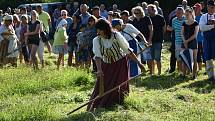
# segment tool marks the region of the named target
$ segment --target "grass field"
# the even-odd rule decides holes
[[[203,74],[204,70],[199,72],[197,80],[191,80],[191,77],[187,77],[186,79],[182,80],[177,72],[169,75],[166,70],[169,68],[169,58],[168,45],[166,42],[162,54],[163,67],[161,76],[143,76],[141,79],[130,81],[130,94],[126,99],[124,105],[116,105],[107,109],[100,109],[93,113],[86,112],[86,107],[68,116],[65,114],[89,100],[95,81],[95,79],[93,75],[82,69],[70,68],[65,67],[58,71],[53,63],[54,58],[47,60],[45,68],[38,71],[34,71],[30,68],[23,65],[19,65],[18,68],[14,68],[8,67],[0,70],[0,121],[96,121],[94,120],[103,121],[215,121],[215,85],[211,84],[206,80],[207,76]]]

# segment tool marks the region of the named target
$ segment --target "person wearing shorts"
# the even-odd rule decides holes
[[[161,73],[161,66],[162,68],[161,61],[161,55],[162,45],[164,38],[164,34],[166,30],[166,24],[165,20],[163,16],[158,14],[157,9],[158,8],[154,5],[150,4],[149,6],[148,4],[148,10],[149,16],[152,22],[153,28],[153,33],[152,42],[151,53],[153,62],[152,63],[152,71],[154,71],[155,63],[156,60],[156,63],[158,71],[158,75],[162,74]]]
[[[146,50],[142,52],[141,56],[141,60],[146,61],[151,61],[152,59],[151,53],[151,49],[149,48],[147,48],[148,49],[144,49]],[[145,45],[143,42],[139,42],[139,43],[142,48],[146,48]]]
[[[142,7],[138,6],[137,6],[133,8],[132,9],[132,13],[134,18],[132,22],[131,23],[134,27],[138,29],[144,36],[149,45],[153,44],[152,43],[153,29],[153,27],[152,22],[149,16],[147,15],[146,14]],[[141,55],[141,62],[145,64],[146,63],[147,63],[149,71],[150,71],[150,74],[153,74],[152,62],[153,62],[151,58],[151,53],[149,53],[150,49],[149,47],[148,52],[148,54],[146,54],[150,56],[150,58],[149,59],[145,59],[144,55],[145,56],[146,56],[144,52]],[[141,45],[143,49],[144,47],[144,43],[141,42],[140,38],[138,38],[138,36],[136,37],[140,44],[140,47]]]
[[[27,38],[26,37],[26,41],[28,37],[28,44],[30,45],[30,49],[31,61],[33,65],[34,70],[35,69],[38,69],[38,63],[36,55],[36,53],[38,49],[40,41],[40,35],[39,35],[41,23],[40,22],[37,18],[38,18],[38,13],[34,10],[32,10],[32,14],[31,16],[32,20],[28,23],[27,30],[28,31],[24,34]]]

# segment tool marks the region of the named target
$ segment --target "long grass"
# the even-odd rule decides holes
[[[93,75],[86,70],[73,68],[64,68],[57,72],[55,65],[51,63],[54,58],[49,58],[50,60],[46,61],[47,66],[43,69],[34,72],[31,68],[21,65],[16,68],[8,67],[0,70],[0,121],[215,121],[215,92],[214,90],[215,86],[206,80],[207,76],[203,74],[204,70],[199,72],[198,80],[192,80],[189,76],[185,79],[181,79],[177,72],[170,74],[167,73],[169,62],[169,53],[167,49],[169,45],[165,43],[162,53],[163,62],[162,63],[163,67],[161,76],[144,76],[139,79],[133,80],[130,83],[130,94],[125,100],[123,105],[115,105],[109,108],[103,109],[99,109],[94,112],[86,112],[86,107],[68,116],[66,114],[73,109],[88,101],[95,83],[95,79]]]
[[[63,113],[59,111],[61,107],[65,109],[67,105],[70,107],[76,104],[81,103],[87,100],[94,83],[94,79],[92,75],[83,70],[71,69],[65,69],[60,71],[47,69],[36,71],[32,71],[32,69],[28,67],[20,67],[16,69],[8,68],[0,71],[1,82],[0,89],[0,120],[23,121],[38,120],[59,120],[59,119]]]

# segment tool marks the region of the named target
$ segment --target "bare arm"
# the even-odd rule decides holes
[[[126,55],[132,60],[136,62],[143,72],[145,72],[145,70],[144,66],[138,59],[136,55],[132,52],[131,53]]]
[[[184,26],[182,26],[181,32],[181,36],[184,43],[185,42],[184,31]]]
[[[172,27],[168,25],[167,27],[167,31],[171,31],[169,32],[173,31],[173,28]]]
[[[181,35],[183,42],[184,46],[187,50],[188,46],[188,41],[186,41],[186,39],[184,35],[184,27],[183,25],[181,31]]]
[[[199,30],[199,26],[196,26],[195,29],[194,33],[191,37],[186,40],[188,42],[189,42],[195,39],[197,35]]]
[[[137,58],[135,54],[132,52],[129,54],[127,54],[129,58],[139,64],[140,63],[141,63]]]
[[[152,43],[153,31],[153,25],[148,25],[149,31],[149,40],[148,41],[150,45]]]
[[[26,33],[24,33],[25,37],[25,41],[27,44],[28,38],[27,32],[28,34],[29,32],[29,25],[27,25],[27,29]]]

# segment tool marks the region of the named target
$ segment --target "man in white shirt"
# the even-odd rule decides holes
[[[200,24],[199,22],[200,28],[200,30],[203,32],[204,36],[203,49],[206,60],[206,67],[208,75],[209,81],[215,83],[215,74],[213,61],[215,58],[215,35],[214,37],[215,31],[215,2],[213,0],[209,0],[207,5],[208,11],[208,13],[202,15],[202,17],[200,19]]]

